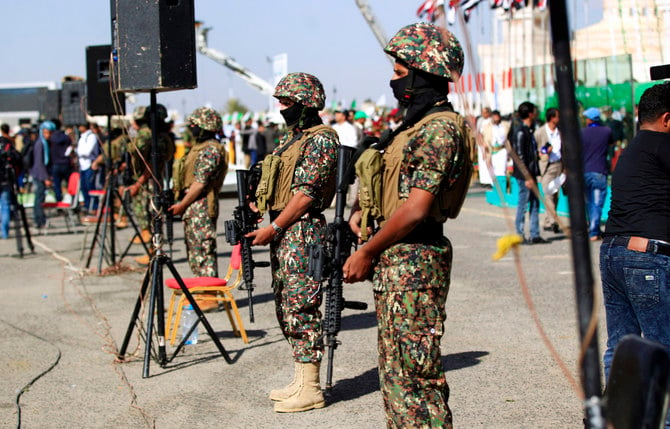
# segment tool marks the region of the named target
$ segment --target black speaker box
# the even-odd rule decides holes
[[[67,81],[62,83],[61,98],[61,109],[63,125],[75,125],[85,123],[87,120],[85,112],[86,112],[86,107],[84,103],[86,92],[86,83],[83,81]]]
[[[113,70],[117,89],[121,91],[139,92],[155,90],[156,92],[195,88],[197,84],[195,52],[194,0],[111,0],[112,38],[112,46],[114,57]]]
[[[125,108],[125,93],[114,91],[110,83],[110,67],[111,45],[99,45],[97,46],[87,46],[86,51],[87,77],[86,84],[86,97],[87,112],[91,115],[124,115],[126,111]],[[115,105],[116,99],[119,102]]]
[[[39,105],[39,118],[42,120],[50,120],[56,118],[60,118],[61,106],[61,90],[47,90],[40,94],[38,101]]]

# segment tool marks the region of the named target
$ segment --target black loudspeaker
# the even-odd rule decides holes
[[[85,123],[87,120],[85,112],[86,112],[86,107],[84,103],[86,92],[86,83],[83,81],[67,81],[62,83],[61,98],[61,108],[63,125],[75,125]]]
[[[60,117],[61,107],[61,90],[46,90],[42,95],[41,93],[38,99],[39,107],[39,116],[40,120],[49,120]]]
[[[87,46],[86,51],[87,77],[86,84],[86,92],[87,96],[86,100],[87,112],[91,115],[124,115],[126,111],[125,108],[125,93],[113,91],[110,82],[110,69],[111,45],[100,45],[98,46]]]
[[[114,81],[118,90],[136,92],[155,90],[164,91],[195,88],[197,84],[195,50],[194,0],[111,0],[112,38]]]

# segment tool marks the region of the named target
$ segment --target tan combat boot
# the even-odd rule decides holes
[[[276,389],[271,391],[269,395],[269,399],[276,401],[283,401],[296,394],[298,390],[298,379],[302,380],[303,376],[302,365],[300,362],[294,362],[294,377],[292,381],[285,387],[281,389]]]
[[[143,242],[149,244],[151,241],[152,236],[150,231],[148,230],[142,230],[141,233],[141,237],[136,235],[132,241],[133,244],[140,244]]]
[[[145,254],[134,258],[137,263],[141,265],[149,265],[151,258],[155,252],[153,248],[149,248],[149,254]]]
[[[118,229],[123,229],[128,227],[128,221],[126,216],[123,216],[116,222],[115,227]]]
[[[285,400],[275,403],[273,411],[283,413],[298,412],[325,407],[325,401],[321,390],[319,376],[320,363],[300,363],[301,367],[302,379],[297,380],[298,388],[297,393]]]

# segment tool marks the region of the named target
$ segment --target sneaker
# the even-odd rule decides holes
[[[539,236],[531,239],[531,244],[546,244],[550,242]]]

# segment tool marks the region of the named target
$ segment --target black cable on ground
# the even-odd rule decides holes
[[[39,379],[56,367],[60,360],[62,354],[60,348],[54,343],[29,331],[16,326],[6,320],[0,319],[1,322],[12,328],[22,332],[49,344],[57,350],[57,356],[54,362],[45,370],[35,377],[19,390],[15,398],[15,404],[17,411],[17,429],[21,429],[21,412],[20,399],[23,393],[24,393]]]

